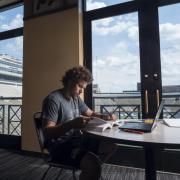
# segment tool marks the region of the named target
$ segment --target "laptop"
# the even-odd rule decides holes
[[[142,122],[136,122],[136,121],[134,122],[130,121],[132,122],[127,122],[125,123],[121,126],[118,128],[125,131],[125,130],[128,131],[134,131],[147,132],[151,132],[156,126],[159,119],[160,115],[162,111],[165,100],[163,99],[161,102],[161,103],[156,114],[155,119],[141,119]]]

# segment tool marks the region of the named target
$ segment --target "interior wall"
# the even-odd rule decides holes
[[[35,132],[33,121],[33,113],[37,111],[41,111],[41,107],[43,99],[47,94],[57,88],[61,87],[60,81],[65,71],[70,68],[76,65],[82,64],[82,51],[78,47],[82,47],[81,28],[81,20],[80,15],[77,8],[61,11],[56,13],[31,19],[25,20],[24,25],[24,53],[23,76],[23,93],[22,116],[22,149],[30,151],[39,151],[39,147],[37,139]]]

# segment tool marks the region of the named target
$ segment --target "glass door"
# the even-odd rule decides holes
[[[159,20],[160,34],[161,52],[161,56],[162,78],[162,88],[163,96],[166,100],[166,102],[163,113],[164,117],[171,118],[180,118],[180,58],[179,60],[180,54],[180,19],[179,15],[180,7],[180,3],[177,4],[158,8],[160,9],[159,10]]]
[[[92,85],[85,95],[86,103],[96,111],[103,113],[111,113],[113,112],[121,119],[154,118],[160,103],[162,97],[161,74],[160,51],[159,33],[158,10],[157,4],[151,1],[142,1],[139,5],[132,1],[131,2],[108,7],[104,6],[99,9],[86,12],[84,17],[85,51],[85,64],[92,72],[94,77],[94,81]]]

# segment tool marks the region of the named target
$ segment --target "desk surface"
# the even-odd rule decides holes
[[[149,145],[153,146],[157,146],[165,148],[180,148],[180,128],[169,127],[159,122],[157,125],[157,127],[150,133],[139,134],[126,132],[122,131],[117,127],[112,127],[114,128],[106,130],[103,132],[99,132],[91,131],[87,132],[90,133],[92,135],[98,136],[98,137],[111,139],[113,141],[119,143],[144,146],[149,146]]]

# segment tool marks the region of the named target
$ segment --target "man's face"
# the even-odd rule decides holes
[[[87,85],[87,82],[83,81],[78,82],[80,83],[75,84],[72,88],[71,94],[73,97],[77,97],[78,96],[82,93],[83,93],[83,92]]]

